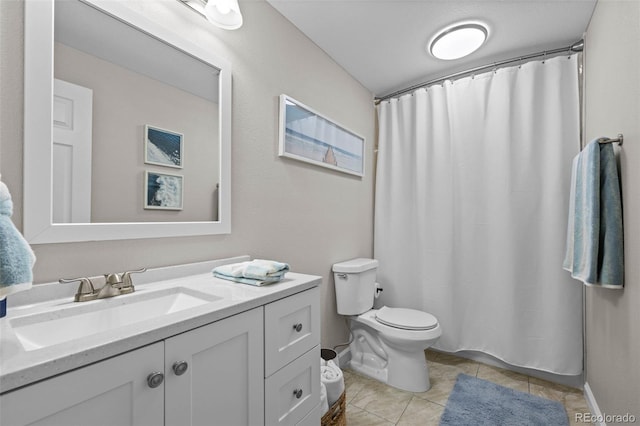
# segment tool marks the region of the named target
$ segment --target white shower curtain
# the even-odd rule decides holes
[[[472,350],[484,352],[511,364],[566,375],[582,374],[582,287],[562,269],[565,244],[569,188],[572,158],[579,150],[579,108],[577,55],[553,58],[437,85],[379,104],[379,145],[376,183],[374,255],[380,262],[377,279],[385,289],[377,305],[421,309],[436,315],[444,331],[434,348],[446,351]]]

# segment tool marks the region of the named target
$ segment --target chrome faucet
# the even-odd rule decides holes
[[[130,274],[134,273],[141,273],[146,271],[146,267],[139,270],[127,271],[121,274],[113,273],[104,275],[105,281],[104,285],[97,290],[89,278],[60,279],[59,283],[69,283],[79,281],[80,284],[74,298],[75,302],[81,302],[99,299],[114,297],[119,295],[133,293],[135,290]]]

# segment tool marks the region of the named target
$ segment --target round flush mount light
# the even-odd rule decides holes
[[[444,60],[452,60],[464,57],[472,53],[481,47],[485,42],[488,36],[488,30],[485,25],[478,23],[470,23],[461,23],[448,27],[441,31],[433,37],[429,44],[429,51],[434,57]]]

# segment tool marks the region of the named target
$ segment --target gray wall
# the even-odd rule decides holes
[[[586,373],[587,381],[602,412],[608,414],[634,414],[640,420],[640,261],[640,163],[640,1],[599,0],[587,32],[585,60],[586,102],[586,131],[587,141],[603,135],[612,137],[623,132],[625,140],[621,153],[621,164],[625,249],[625,286],[624,291],[592,288],[587,288],[586,311],[587,344]]]
[[[33,247],[38,259],[34,270],[36,282],[48,282],[63,277],[91,275],[146,266],[151,267],[192,262],[241,254],[290,262],[293,270],[322,276],[322,344],[331,347],[347,337],[344,320],[336,314],[331,265],[335,262],[355,257],[372,256],[374,108],[372,95],[263,0],[240,2],[245,25],[237,31],[220,31],[176,1],[133,3],[151,18],[202,45],[206,45],[233,64],[232,234],[220,236],[39,245]],[[277,156],[278,95],[286,93],[366,138],[366,174],[363,179]],[[0,5],[0,168],[4,182],[10,187],[16,206],[13,219],[19,228],[22,222],[23,21],[24,5],[22,0],[1,0]]]

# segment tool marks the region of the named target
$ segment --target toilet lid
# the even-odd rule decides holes
[[[376,312],[376,320],[381,323],[392,327],[411,330],[427,330],[435,328],[438,324],[437,319],[431,314],[421,311],[412,309],[400,308],[393,308],[383,307]]]

